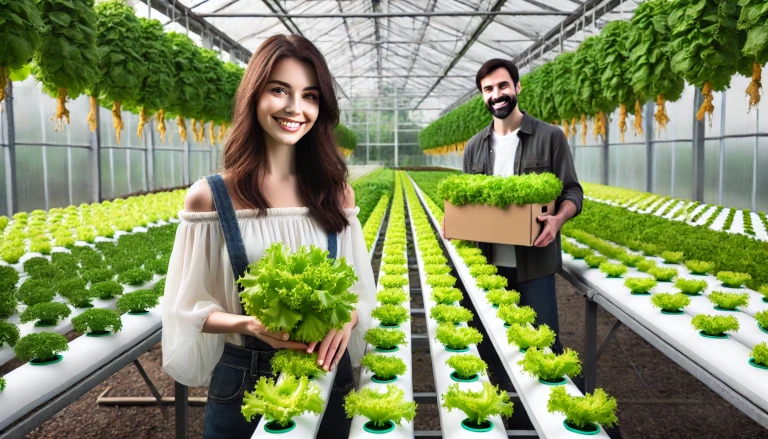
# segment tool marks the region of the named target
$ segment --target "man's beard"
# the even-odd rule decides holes
[[[498,100],[489,99],[486,103],[486,107],[491,114],[496,118],[501,119],[506,119],[512,112],[516,108],[517,104],[517,96],[501,96]],[[493,104],[501,102],[509,102],[509,104],[499,109],[494,109]]]

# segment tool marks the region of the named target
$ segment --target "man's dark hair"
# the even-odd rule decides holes
[[[519,83],[519,74],[517,66],[511,60],[500,59],[491,59],[483,64],[477,73],[476,78],[476,85],[478,90],[482,91],[480,84],[483,78],[499,68],[505,68],[508,72],[515,86]]]

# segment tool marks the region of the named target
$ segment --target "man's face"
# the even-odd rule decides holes
[[[497,119],[505,119],[510,115],[517,105],[517,95],[521,89],[519,83],[515,85],[508,71],[504,68],[498,68],[483,78],[481,80],[481,89],[484,101],[489,112]]]

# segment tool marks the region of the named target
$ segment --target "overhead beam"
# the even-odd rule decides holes
[[[207,18],[292,18],[309,19],[332,18],[365,18],[369,19],[398,18],[439,17],[474,17],[478,16],[482,17],[509,16],[567,16],[572,13],[565,11],[439,11],[437,12],[408,12],[386,13],[333,13],[311,14],[269,13],[199,13],[197,16]]]
[[[407,71],[406,79],[403,85],[403,89],[407,86],[409,78],[411,77],[411,73],[415,65],[418,54],[422,46],[423,42],[429,22],[430,18],[427,16],[419,30],[419,42],[414,53]],[[431,0],[425,12],[433,12],[436,6],[437,0]]]
[[[418,108],[439,84],[442,80],[459,61],[479,37],[485,29],[494,19],[495,15],[485,15],[478,26],[475,30],[472,35],[462,48],[453,58],[447,67],[443,70],[442,74],[429,89],[423,97],[418,102],[415,107]],[[499,12],[507,0],[496,0],[494,4],[488,12]]]
[[[375,47],[377,54],[376,61],[377,73],[380,77],[382,73],[382,66],[381,62],[382,60],[381,43],[377,43]],[[377,17],[374,21],[374,34],[376,41],[381,41],[381,35],[379,22]],[[372,0],[372,11],[379,13],[381,9],[381,0]],[[378,85],[378,89],[381,90],[381,81],[379,78]]]
[[[167,0],[140,0],[147,5],[151,1],[151,7],[169,17],[175,16],[178,19],[184,18],[186,26],[187,19],[189,24],[189,30],[196,34],[201,35],[205,32],[209,32],[216,36],[223,51],[239,53],[242,57],[241,61],[246,62],[250,59],[252,52],[234,40],[225,33],[204,20],[189,8],[177,1],[173,6]]]

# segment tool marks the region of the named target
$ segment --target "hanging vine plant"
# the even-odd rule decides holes
[[[11,71],[20,70],[31,60],[41,41],[40,36],[43,25],[39,10],[34,0],[0,0],[0,103],[6,98],[7,79]]]
[[[636,134],[642,134],[642,112],[639,105],[638,98],[628,80],[630,67],[629,62],[629,53],[626,48],[626,36],[631,26],[629,22],[622,20],[616,20],[608,23],[601,31],[601,36],[596,49],[598,67],[602,73],[600,80],[603,94],[606,100],[614,106],[619,104],[619,119],[618,124],[621,142],[623,143],[626,130],[626,121],[628,112],[636,115],[634,126]]]
[[[557,124],[560,119],[555,104],[555,99],[553,91],[554,83],[554,63],[549,62],[541,66],[521,79],[521,93],[519,99],[521,108],[529,112],[532,116],[550,123]]]
[[[92,96],[96,96],[102,106],[112,102],[112,116],[118,144],[121,142],[121,132],[124,127],[121,115],[122,103],[137,103],[141,86],[149,68],[146,61],[141,57],[142,49],[142,27],[131,7],[118,0],[111,0],[96,4],[95,9],[97,16],[97,41],[100,60],[100,76],[92,88]],[[91,130],[95,130],[95,110],[92,105],[90,118]]]
[[[493,118],[486,108],[482,97],[478,95],[432,123],[419,133],[418,140],[423,151],[427,154],[444,154],[463,150],[467,141],[490,123]]]
[[[714,108],[712,91],[726,91],[734,74],[739,73],[747,77],[751,74],[752,60],[741,55],[747,33],[738,30],[737,25],[740,11],[736,0],[678,0],[671,3],[671,10],[668,19],[672,40],[670,44],[671,54],[671,64],[673,71],[680,74],[690,84],[701,88],[704,100],[697,114],[697,119],[702,120],[709,113],[709,124],[711,128]]]
[[[172,56],[173,56],[172,46],[164,31],[161,23],[157,20],[150,20],[140,16],[141,36],[139,50],[140,56],[146,61],[146,74],[140,84],[136,101],[132,103],[129,108],[140,115],[137,130],[138,138],[143,139],[144,126],[155,113],[158,124],[158,130],[161,135],[161,140],[165,142],[165,109],[175,101],[177,90],[175,86],[176,78]]]
[[[345,157],[349,157],[353,153],[356,148],[358,141],[357,135],[351,130],[342,124],[338,124],[334,130],[334,134],[336,141],[337,148],[340,150]]]
[[[203,107],[200,112],[196,116],[200,121],[200,126],[199,130],[196,134],[196,141],[201,143],[204,139],[204,126],[207,120],[213,122],[213,120],[219,120],[223,115],[228,104],[225,92],[227,85],[227,73],[225,69],[224,64],[218,57],[217,52],[204,48],[199,50],[204,67],[204,82],[207,86],[206,94]],[[213,127],[212,124],[209,130],[209,135],[212,136]]]
[[[601,37],[595,35],[585,39],[575,53],[572,66],[572,79],[575,83],[576,93],[576,105],[581,114],[582,120],[582,141],[586,146],[586,115],[594,115],[594,130],[595,140],[599,135],[605,138],[606,132],[605,128],[606,122],[605,114],[613,109],[611,103],[604,95],[601,82],[601,72],[598,63],[598,45]]]
[[[524,88],[525,92],[518,95],[518,107],[523,110],[533,117],[540,118],[540,110],[539,106],[540,102],[539,97],[540,89],[538,79],[538,69],[536,69],[527,74],[520,77],[521,92]]]
[[[75,99],[82,94],[87,93],[88,88],[95,82],[99,74],[99,59],[96,44],[96,14],[93,8],[93,0],[37,0],[44,25],[41,37],[41,45],[35,56],[32,72],[37,80],[41,82],[43,91],[57,99],[56,122],[56,130],[63,127],[63,122],[70,123],[70,114],[66,107],[66,99]]]
[[[680,99],[685,86],[682,76],[672,70],[670,59],[670,37],[671,32],[667,22],[672,2],[665,0],[651,0],[640,4],[635,11],[626,37],[626,48],[629,53],[630,82],[638,99],[635,104],[636,111],[645,102],[656,97],[657,110],[654,116],[659,130],[665,129],[666,125],[670,120],[666,111],[666,101],[674,102]]]
[[[749,109],[756,108],[760,101],[760,96],[762,65],[768,62],[768,3],[764,0],[743,0],[739,2],[742,7],[737,26],[739,30],[747,32],[746,41],[742,50],[743,57],[753,61],[751,81],[745,92],[750,98],[749,105]]]
[[[554,102],[558,116],[563,120],[566,138],[570,138],[571,134],[576,135],[577,118],[579,118],[580,113],[575,101],[576,93],[575,83],[571,80],[572,74],[572,65],[575,55],[573,52],[566,52],[557,56],[553,62],[553,90]]]
[[[226,98],[226,105],[223,109],[224,113],[221,115],[218,139],[219,143],[222,142],[226,133],[228,125],[231,121],[234,107],[234,103],[237,91],[244,75],[244,69],[237,65],[232,63],[227,63],[224,65],[226,76],[226,85],[223,91]]]
[[[169,107],[168,111],[176,116],[182,141],[187,141],[187,133],[184,118],[197,116],[202,110],[206,94],[206,88],[204,72],[205,65],[200,54],[200,49],[187,35],[171,32],[166,35],[172,41],[174,68],[176,78],[177,98]]]

